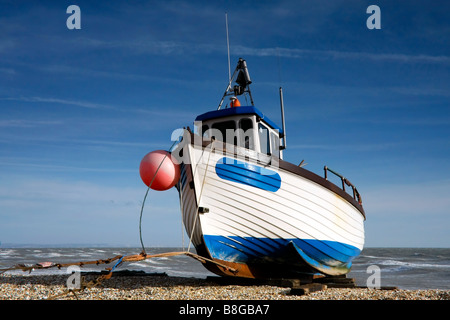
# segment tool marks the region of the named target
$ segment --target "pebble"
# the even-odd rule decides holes
[[[24,276],[3,274],[0,278],[0,300],[36,300],[47,299],[72,300],[76,299],[83,300],[450,300],[450,290],[384,290],[361,288],[332,288],[299,296],[290,294],[290,288],[264,285],[220,285],[205,279],[162,276],[121,276],[102,281],[99,285],[76,292],[76,296],[68,292],[66,284],[68,275],[35,276],[29,275]],[[86,283],[98,277],[88,275],[83,278]]]

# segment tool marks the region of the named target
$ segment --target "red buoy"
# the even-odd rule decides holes
[[[173,187],[178,182],[180,175],[180,164],[173,158],[169,152],[162,150],[157,150],[149,153],[141,160],[140,167],[139,169],[141,178],[145,185],[150,186],[151,189],[159,191],[167,190]]]

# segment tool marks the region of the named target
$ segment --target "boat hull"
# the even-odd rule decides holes
[[[235,147],[232,153],[221,142],[204,143],[199,145],[187,144],[184,149],[185,162],[182,166],[180,183],[178,187],[186,231],[199,254],[228,267],[232,270],[221,267],[213,263],[206,263],[206,267],[215,274],[253,278],[276,278],[297,277],[307,274],[341,275],[349,272],[353,259],[359,255],[364,245],[364,213],[361,206],[340,192],[336,186],[306,170],[300,172],[292,166],[272,157],[252,154]]]

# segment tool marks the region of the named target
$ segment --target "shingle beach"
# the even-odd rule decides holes
[[[40,300],[44,299],[77,300],[450,300],[450,290],[387,290],[360,288],[330,288],[305,295],[291,295],[291,288],[263,285],[221,285],[207,279],[189,278],[165,276],[126,276],[114,277],[102,281],[99,285],[73,293],[66,294],[68,290],[66,283],[68,275],[41,275],[37,276],[29,275],[8,275],[2,274],[0,278],[0,300]],[[84,276],[84,283],[97,279],[97,276]]]

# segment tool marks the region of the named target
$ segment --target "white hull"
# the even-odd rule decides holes
[[[217,172],[217,163],[225,157],[234,158],[230,155],[225,155],[217,148],[196,146],[189,144],[187,149],[190,165],[183,165],[180,194],[182,203],[183,219],[188,235],[192,236],[192,242],[197,248],[205,247],[212,258],[222,261],[247,264],[262,258],[269,259],[287,243],[292,242],[297,249],[325,269],[316,269],[323,272],[335,268],[340,271],[329,271],[330,274],[348,272],[352,260],[362,250],[364,243],[364,217],[354,205],[339,195],[313,181],[283,169],[270,166],[265,166],[279,175],[281,182],[279,189],[270,191],[220,177]],[[250,163],[249,159],[239,159],[243,162]]]

